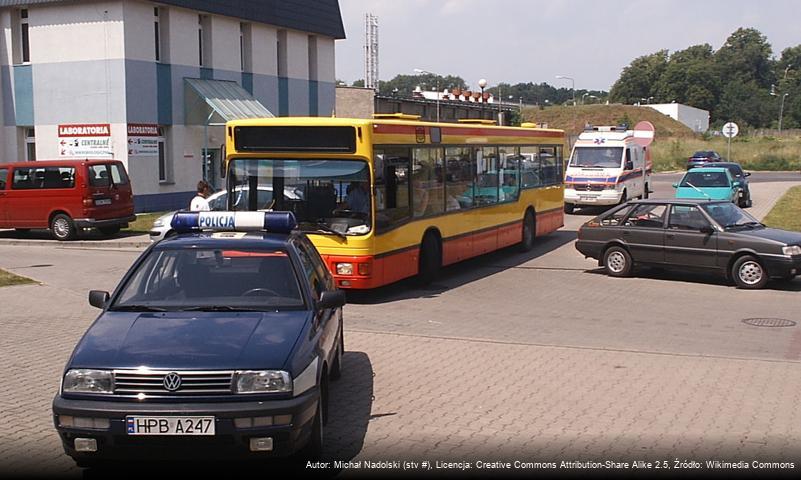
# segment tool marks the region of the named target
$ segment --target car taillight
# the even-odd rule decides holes
[[[93,200],[91,197],[87,197],[83,199],[83,205],[86,207],[91,207],[93,204]]]

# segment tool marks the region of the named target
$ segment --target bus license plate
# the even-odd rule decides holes
[[[128,416],[126,419],[126,430],[128,435],[215,435],[215,417],[211,416],[193,417],[174,417],[176,416],[164,417]]]
[[[111,199],[99,199],[95,200],[95,206],[109,205],[112,203]]]

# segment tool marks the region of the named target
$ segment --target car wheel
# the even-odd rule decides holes
[[[574,204],[570,203],[565,203],[564,206],[564,212],[567,214],[571,214],[574,212],[575,206]]]
[[[427,233],[423,239],[420,250],[418,275],[419,281],[422,285],[427,285],[434,281],[438,275],[441,264],[441,252],[438,241],[433,233]]]
[[[330,378],[333,380],[337,380],[341,378],[342,374],[342,360],[344,353],[344,333],[340,325],[340,341],[337,350],[332,368],[331,367]]]
[[[744,289],[761,289],[766,285],[769,279],[767,272],[756,257],[750,255],[746,255],[739,258],[733,263],[732,268],[731,275],[737,287]]]
[[[72,240],[76,235],[76,228],[71,218],[65,214],[56,214],[51,221],[50,228],[52,234],[57,240],[62,241]]]
[[[522,252],[529,252],[533,247],[536,231],[534,216],[531,211],[527,211],[524,217],[522,227],[522,237],[519,246],[519,250]]]
[[[300,451],[302,460],[317,460],[321,458],[323,452],[324,432],[324,426],[325,420],[324,415],[325,409],[323,405],[325,401],[325,396],[322,391],[320,397],[313,422],[311,436],[307,445]]]
[[[113,225],[115,226],[110,226],[98,227],[98,230],[104,235],[109,236],[116,235],[121,229],[122,228],[118,225]]]
[[[632,259],[628,251],[621,247],[617,246],[612,246],[605,251],[603,259],[603,264],[608,275],[616,277],[626,277],[631,274],[633,267]]]

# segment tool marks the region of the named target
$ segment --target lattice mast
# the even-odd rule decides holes
[[[379,69],[378,20],[377,16],[367,13],[365,17],[365,87],[374,89],[377,92],[379,88]]]

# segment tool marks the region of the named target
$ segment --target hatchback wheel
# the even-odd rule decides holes
[[[732,268],[731,275],[737,287],[744,289],[761,289],[766,285],[769,279],[767,272],[757,258],[747,255],[739,258],[733,263]]]
[[[617,246],[612,246],[605,251],[603,259],[603,264],[608,275],[618,277],[626,277],[631,274],[633,267],[633,263],[630,254],[624,248]]]
[[[65,241],[73,239],[76,235],[77,230],[71,218],[65,214],[56,214],[51,221],[50,228],[52,234],[58,241]]]

